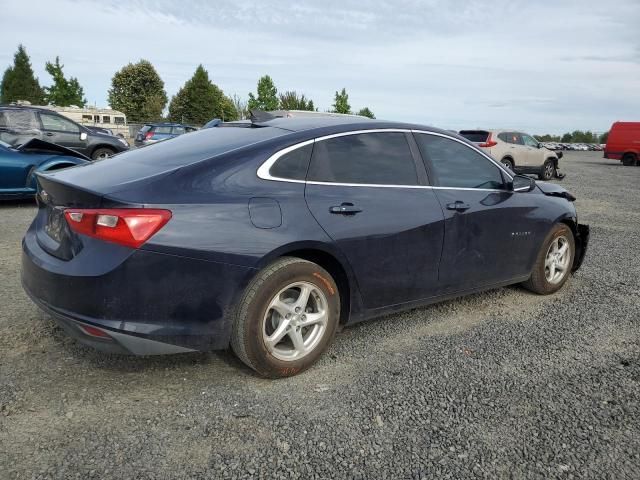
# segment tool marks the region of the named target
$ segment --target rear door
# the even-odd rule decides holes
[[[434,295],[438,287],[438,271],[443,239],[443,213],[433,190],[424,186],[424,166],[417,163],[417,150],[411,151],[409,133],[401,131],[378,131],[365,133],[347,133],[316,140],[307,177],[305,196],[310,211],[321,226],[346,256],[356,276],[364,304],[368,308],[377,308],[418,299]]]
[[[86,154],[86,141],[80,140],[80,126],[68,119],[56,114],[43,112],[38,112],[44,135],[42,139]]]
[[[450,137],[416,132],[415,137],[436,185],[434,189],[445,214],[445,234],[440,273],[440,280],[447,291],[460,291],[502,282],[526,275],[532,255],[535,251],[534,226],[538,221],[536,213],[537,208],[529,195],[508,191],[504,181],[510,177],[493,162],[466,144]]]

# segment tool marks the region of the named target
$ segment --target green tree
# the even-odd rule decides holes
[[[196,69],[194,75],[184,85],[172,99],[169,106],[169,119],[173,121],[201,125],[216,117],[225,120],[233,120],[237,118],[237,113],[232,101],[227,97],[219,87],[212,83],[207,72],[201,64]]]
[[[351,113],[351,107],[348,101],[348,95],[344,87],[340,92],[336,91],[335,96],[332,113],[336,113],[347,114]]]
[[[236,119],[244,119],[248,117],[248,111],[247,102],[242,99],[239,95],[234,94],[231,99],[233,103],[236,113]]]
[[[19,44],[17,51],[14,56],[14,61],[13,65],[5,70],[0,87],[0,103],[9,103],[21,100],[29,101],[33,104],[44,104],[44,92],[35,76],[31,66],[29,57],[24,46]]]
[[[364,116],[369,118],[374,119],[376,118],[374,114],[368,107],[364,107],[358,111],[357,115]]]
[[[608,139],[609,131],[602,133],[599,138],[599,143],[604,144],[606,144]]]
[[[571,133],[566,132],[562,137],[561,140],[562,143],[571,143],[572,141],[572,137]]]
[[[253,93],[249,93],[248,108],[250,110],[257,109],[265,111],[277,110],[279,107],[279,103],[277,95],[277,90],[270,76],[266,75],[259,79],[257,86],[257,97],[254,96]]]
[[[45,93],[45,98],[47,103],[58,106],[69,106],[73,105],[83,107],[86,105],[86,101],[83,89],[76,78],[72,77],[67,80],[64,75],[63,70],[64,65],[60,64],[59,57],[56,57],[55,64],[47,62],[45,66],[46,71],[52,76],[53,84],[48,87],[44,87]]]
[[[283,94],[279,94],[280,108],[286,110],[294,110],[315,111],[315,107],[313,101],[306,98],[304,94],[299,95],[294,91],[288,91]]]
[[[146,60],[141,60],[135,64],[128,64],[115,74],[112,80],[112,87],[108,92],[108,101],[111,108],[124,112],[127,116],[129,121],[134,122],[154,121],[162,118],[162,113],[167,103],[167,97],[164,87],[164,83],[151,63]]]

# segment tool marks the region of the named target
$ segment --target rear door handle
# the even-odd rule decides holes
[[[448,210],[452,210],[460,212],[464,212],[470,208],[470,205],[461,201],[455,201],[457,202],[447,204],[447,206],[446,206]]]
[[[45,133],[46,136],[54,136],[54,133],[50,132]]]
[[[338,206],[331,206],[329,209],[330,213],[334,214],[351,215],[362,212],[362,209],[353,205],[352,203],[345,202]]]

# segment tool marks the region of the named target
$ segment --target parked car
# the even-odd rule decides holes
[[[196,131],[196,127],[175,123],[154,123],[152,124],[145,124],[138,132],[134,141],[135,146],[140,147],[176,137],[183,134]]]
[[[559,174],[559,160],[562,156],[562,152],[555,152],[546,148],[533,137],[525,133],[509,130],[461,130],[460,135],[475,143],[479,147],[496,159],[515,173],[524,174],[537,174],[541,180],[549,180],[553,178],[563,178],[564,174]]]
[[[27,293],[77,340],[105,351],[146,355],[224,349],[230,345],[240,359],[264,377],[292,376],[313,365],[330,343],[339,326],[482,290],[518,283],[541,295],[558,291],[582,262],[589,238],[589,227],[578,223],[573,196],[562,187],[516,175],[473,144],[447,131],[417,125],[373,120],[326,118],[281,118],[255,124],[256,128],[211,128],[76,169],[38,176],[40,208],[23,241],[22,281]]]
[[[640,122],[614,122],[610,130],[604,150],[604,158],[620,160],[624,166],[640,166]]]
[[[89,159],[83,155],[66,148],[37,139],[32,139],[18,147],[14,147],[0,140],[0,200],[34,198],[36,191],[36,173],[50,172],[87,163]]]
[[[47,141],[76,151],[92,159],[103,159],[129,149],[127,142],[120,138],[93,131],[49,109],[30,106],[4,105],[0,107],[0,140],[13,146],[18,146],[34,138]]]

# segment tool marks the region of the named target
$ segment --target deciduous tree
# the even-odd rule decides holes
[[[336,113],[347,114],[351,113],[351,107],[348,101],[348,95],[344,87],[340,92],[336,91],[335,96],[332,113]]]
[[[162,113],[167,103],[167,97],[164,87],[164,83],[151,63],[146,60],[141,60],[135,64],[128,64],[115,74],[112,80],[112,87],[108,92],[108,100],[111,107],[126,114],[129,121],[134,122],[154,121],[162,118]]]
[[[360,109],[357,114],[363,116],[373,119],[375,119],[376,118],[374,114],[368,107],[363,107],[365,108]]]
[[[299,95],[294,91],[287,91],[284,93],[279,95],[280,108],[286,110],[294,110],[315,111],[315,107],[313,101],[306,98],[304,94]]]
[[[52,85],[44,88],[45,92],[45,98],[47,103],[58,106],[70,106],[72,105],[82,107],[86,106],[86,100],[84,97],[84,92],[76,77],[71,77],[67,80],[64,75],[63,70],[64,65],[60,64],[59,57],[56,56],[55,63],[47,62],[45,66],[46,71],[52,76]]]

